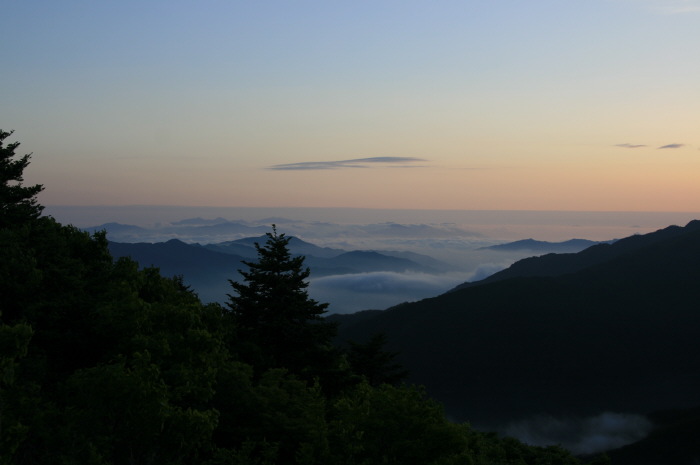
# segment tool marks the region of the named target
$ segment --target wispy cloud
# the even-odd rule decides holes
[[[642,144],[636,144],[625,143],[621,144],[617,144],[614,146],[618,147],[635,149],[636,148],[647,147],[646,145]]]
[[[685,146],[685,144],[673,143],[674,144],[669,144],[662,146],[658,147],[658,149],[674,149],[681,148]]]
[[[286,164],[279,164],[268,167],[268,169],[275,170],[327,170],[347,168],[365,168],[385,164],[401,167],[416,167],[414,163],[419,162],[426,161],[425,159],[410,157],[372,157],[370,158],[351,159],[347,160],[329,161],[303,162]]]
[[[619,147],[623,148],[634,149],[646,147],[649,146],[642,144],[638,144],[623,143],[619,144],[615,144],[615,147]],[[686,144],[678,143],[669,144],[657,147],[657,149],[676,149],[681,148],[686,146]]]

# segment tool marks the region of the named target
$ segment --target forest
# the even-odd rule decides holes
[[[379,334],[364,343],[349,343],[344,350],[333,345],[337,327],[323,317],[326,305],[309,298],[307,291],[309,271],[302,257],[291,256],[287,247],[289,238],[272,227],[264,244],[255,244],[259,256],[239,271],[242,281],[232,281],[227,304],[204,304],[179,276],[167,277],[128,258],[112,259],[104,232],[91,234],[43,215],[36,197],[43,185],[23,186],[23,174],[31,155],[17,156],[18,142],[5,142],[12,132],[0,133],[0,464],[434,464],[580,464],[581,460],[559,446],[536,447],[447,420],[441,405],[427,396],[422,387],[405,383],[406,374]],[[594,463],[609,463],[606,456],[587,458]]]

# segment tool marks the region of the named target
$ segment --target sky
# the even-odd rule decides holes
[[[15,130],[9,141],[20,141],[19,154],[33,153],[24,181],[46,186],[39,200],[43,205],[170,205],[228,207],[337,207],[403,209],[619,211],[700,212],[700,0],[614,0],[308,1],[136,1],[8,0],[0,17],[0,129]]]

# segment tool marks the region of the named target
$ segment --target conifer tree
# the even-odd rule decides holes
[[[255,244],[258,255],[257,262],[242,262],[248,267],[248,271],[238,270],[244,279],[241,283],[229,280],[236,295],[229,294],[228,306],[236,328],[241,346],[238,352],[258,369],[283,367],[303,376],[311,367],[318,368],[320,360],[328,360],[331,350],[331,341],[335,333],[335,326],[322,318],[328,305],[310,298],[307,291],[310,269],[304,266],[304,256],[291,256],[288,246],[290,238],[278,233],[274,224],[272,233],[267,233],[267,240],[264,246]]]
[[[30,220],[38,218],[44,208],[36,202],[36,195],[43,190],[43,185],[26,186],[22,185],[24,169],[28,166],[31,154],[27,154],[18,159],[14,160],[15,150],[19,145],[19,141],[5,145],[3,141],[13,133],[0,130],[0,228],[20,225]]]

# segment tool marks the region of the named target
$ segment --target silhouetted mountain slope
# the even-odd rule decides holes
[[[576,253],[594,245],[600,244],[600,242],[582,239],[573,239],[562,242],[555,242],[539,241],[532,239],[523,240],[483,247],[481,249],[509,251],[530,251],[542,253]]]
[[[609,410],[643,413],[660,409],[684,407],[700,403],[700,285],[700,223],[694,222],[685,228],[668,228],[647,236],[637,236],[620,241],[623,247],[599,246],[588,268],[577,262],[578,272],[559,276],[510,278],[466,288],[415,303],[398,306],[359,321],[340,325],[340,338],[360,341],[378,332],[387,333],[390,350],[400,351],[400,360],[411,373],[411,381],[426,385],[430,395],[445,403],[447,412],[454,418],[488,426],[541,413],[560,415],[587,415]]]
[[[288,245],[290,252],[294,255],[298,255],[311,256],[323,258],[332,258],[347,252],[346,250],[323,247],[316,246],[316,245],[302,240],[296,237],[291,237]],[[227,253],[231,250],[239,251],[243,254],[254,254],[251,256],[256,256],[255,243],[264,244],[268,237],[264,236],[249,237],[236,240],[213,244],[208,244],[204,246],[213,250],[219,250]]]
[[[480,285],[514,277],[549,276],[558,276],[569,273],[573,273],[595,265],[600,264],[622,255],[690,232],[700,230],[700,221],[694,219],[686,227],[670,226],[650,234],[630,236],[610,244],[605,243],[592,246],[578,253],[560,254],[553,253],[537,257],[526,258],[515,263],[508,268],[498,272],[480,281],[464,283],[454,289],[458,289]]]
[[[383,310],[364,310],[355,313],[349,314],[333,314],[326,317],[328,320],[338,324],[344,325],[346,330],[352,325],[354,325],[358,323],[374,317]]]
[[[167,242],[155,243],[125,243],[109,242],[110,253],[115,257],[129,256],[138,262],[142,266],[154,266],[159,268],[163,276],[183,275],[185,283],[191,286],[199,294],[203,301],[224,301],[229,290],[228,279],[238,278],[237,270],[242,267],[241,256],[217,252],[195,245],[187,244],[176,239]]]
[[[254,247],[244,244],[240,244],[233,241],[228,241],[220,243],[200,245],[202,247],[212,251],[222,253],[244,257],[247,259],[254,259],[257,253]]]
[[[347,252],[346,250],[326,247],[320,247],[314,244],[307,242],[296,237],[290,237],[289,249],[292,254],[297,255],[312,256],[322,258],[333,258]],[[266,238],[258,238],[258,243],[263,243]]]
[[[130,256],[136,260],[143,266],[156,266],[160,268],[164,276],[182,273],[184,267],[194,270],[200,270],[206,268],[217,268],[223,266],[229,267],[233,264],[238,267],[241,257],[212,251],[185,243],[175,238],[166,242],[156,243],[123,243],[109,242],[109,249],[114,257]]]
[[[305,256],[307,265],[310,266],[315,277],[332,274],[341,274],[376,271],[417,271],[429,273],[453,271],[455,267],[427,255],[406,251],[350,251],[327,247],[321,247],[292,236],[289,243],[289,249],[292,254]],[[246,238],[214,244],[209,244],[202,246],[212,250],[227,253],[233,253],[247,257],[253,257],[256,253],[254,243],[264,243],[266,236]]]

